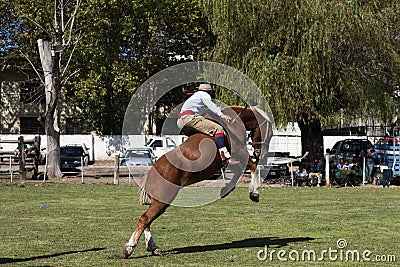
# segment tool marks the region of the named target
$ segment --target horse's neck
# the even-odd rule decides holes
[[[257,119],[252,111],[253,110],[248,109],[248,111],[243,113],[241,116],[241,119],[246,128],[246,130],[250,131],[256,129],[258,125]]]

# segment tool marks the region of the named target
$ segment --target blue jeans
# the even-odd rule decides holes
[[[372,180],[372,177],[371,177],[374,166],[374,162],[372,161],[367,160],[365,168],[365,180],[362,182],[366,183],[371,180]]]

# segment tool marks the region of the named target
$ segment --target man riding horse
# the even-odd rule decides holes
[[[246,139],[246,131],[251,131],[253,147],[258,149],[268,144],[272,134],[272,124],[268,116],[257,107],[229,107],[222,110],[213,103],[211,98],[212,88],[209,84],[201,84],[198,89],[184,104],[179,114],[178,127],[190,137],[178,147],[168,152],[158,159],[146,175],[142,177],[138,183],[143,194],[150,199],[146,202],[150,205],[148,209],[140,218],[135,230],[124,247],[124,255],[127,259],[133,252],[138,243],[140,236],[144,233],[146,244],[146,249],[154,255],[162,255],[162,251],[155,243],[150,231],[150,226],[154,220],[164,213],[174,200],[181,188],[211,178],[224,164],[229,163],[230,156],[229,149],[234,157],[239,160],[239,164],[233,164],[233,176],[230,182],[220,189],[220,197],[226,197],[235,187],[236,183],[242,175],[245,168],[250,169],[251,179],[249,186],[249,198],[255,202],[259,201],[258,189],[262,183],[256,173],[257,163],[251,159],[245,145]],[[224,125],[229,135],[229,148],[225,144],[224,128],[216,123],[205,118],[206,108],[210,111],[220,118],[228,122]]]
[[[222,113],[220,108],[213,102],[211,96],[214,92],[210,84],[200,84],[197,91],[185,101],[178,116],[177,125],[182,132],[189,136],[193,133],[198,132],[214,137],[217,148],[224,163],[228,163],[231,156],[225,144],[225,139],[224,130],[222,126],[204,117],[205,113],[208,111],[229,123],[231,120],[230,116]]]

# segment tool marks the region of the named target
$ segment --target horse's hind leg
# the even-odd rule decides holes
[[[149,228],[151,223],[159,216],[164,212],[169,205],[158,201],[152,198],[152,202],[150,206],[146,212],[140,217],[139,222],[129,241],[125,244],[124,251],[124,255],[126,259],[133,253],[134,249],[137,245],[140,237],[146,228],[150,229]],[[153,251],[152,251],[154,255],[161,255],[161,251],[158,247]],[[144,234],[150,239],[151,236],[150,231]],[[155,244],[153,240],[154,246]]]
[[[144,230],[144,234],[146,245],[146,250],[150,252],[154,255],[162,256],[162,252],[161,250],[156,244],[152,236],[150,231],[150,227],[149,226]]]

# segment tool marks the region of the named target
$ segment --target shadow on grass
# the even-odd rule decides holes
[[[242,248],[249,248],[264,247],[266,244],[269,247],[273,247],[278,248],[286,246],[290,243],[301,242],[307,242],[316,239],[309,237],[287,238],[268,237],[266,238],[253,238],[247,239],[212,245],[192,246],[182,247],[178,248],[174,248],[163,252],[163,253],[168,254],[175,254],[194,253],[203,252],[224,250]],[[137,258],[144,257],[148,257],[146,256],[140,256]]]
[[[235,241],[227,243],[218,244],[212,245],[192,246],[186,247],[176,248],[163,252],[173,254],[191,253],[212,251],[232,249],[241,248],[245,248],[264,247],[266,244],[270,247],[281,247],[286,246],[290,243],[298,242],[302,242],[314,240],[315,238],[306,237],[290,238],[285,238],[270,237],[266,238],[253,238]]]
[[[25,258],[0,258],[0,264],[14,263],[31,261],[34,260],[50,258],[56,257],[64,255],[79,253],[89,252],[96,251],[100,251],[105,249],[107,248],[91,248],[93,249],[80,250],[64,252],[57,253],[46,255],[37,256],[33,257]]]

